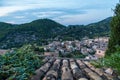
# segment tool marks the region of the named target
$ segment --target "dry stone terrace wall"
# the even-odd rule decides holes
[[[52,58],[50,59],[46,59],[44,60],[45,64],[38,69],[36,70],[35,75],[31,77],[31,80],[120,80],[117,77],[109,74],[105,73],[106,72],[102,70],[104,69],[96,68],[92,65],[91,65],[89,61],[71,59],[62,59]]]

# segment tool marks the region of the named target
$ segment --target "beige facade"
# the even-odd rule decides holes
[[[6,53],[8,51],[6,50],[0,50],[0,55],[2,55]]]
[[[59,53],[53,52],[44,52],[44,56],[56,57],[60,56],[59,55]]]
[[[99,58],[101,58],[105,56],[105,50],[103,50],[97,49],[95,55],[96,56]]]

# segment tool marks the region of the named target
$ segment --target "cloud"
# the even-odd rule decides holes
[[[32,9],[30,7],[24,6],[7,6],[5,7],[0,7],[0,17],[6,16],[10,14],[11,13],[18,12],[16,11],[21,11],[29,9]]]
[[[39,0],[32,1],[34,0],[14,0],[8,1],[2,0],[0,4],[0,9],[1,13],[0,14],[0,18],[2,16],[6,16],[10,14],[11,13],[24,10],[35,9],[50,8],[52,9],[55,8],[59,9],[60,8],[68,9],[77,8],[77,6],[74,6],[77,4],[73,4],[76,2],[73,3],[73,1],[71,2],[72,1],[65,3],[64,0],[59,1],[57,0],[49,1],[51,0],[46,0],[42,1],[44,0],[37,1]],[[73,7],[68,7],[71,6]]]
[[[82,0],[77,1],[71,0],[59,0],[61,1],[55,0],[52,1],[48,0],[39,0],[41,1],[36,0],[32,1],[34,0],[13,0],[9,1],[1,0],[1,1],[0,5],[1,4],[0,8],[1,14],[0,12],[0,17],[2,16],[6,16],[14,12],[19,11],[33,9],[40,9],[44,8],[59,9],[73,9],[71,10],[79,9],[83,10],[88,9],[94,9],[103,8],[101,9],[106,8],[110,8],[111,5],[113,6],[113,4],[116,3],[112,1],[116,1],[114,0],[110,1],[108,0],[104,1],[94,0],[90,1],[86,0],[82,1]],[[113,3],[111,4],[109,3]],[[117,3],[117,0],[116,2]]]
[[[113,9],[118,1],[119,0],[83,0],[85,1],[81,0],[12,0],[8,1],[4,0],[1,0],[0,3],[0,21],[9,22],[11,22],[20,23],[18,24],[22,23],[29,22],[36,19],[43,18],[49,18],[57,21],[61,23],[66,25],[71,24],[86,24],[100,20],[113,15],[113,12],[111,10],[112,7]]]
[[[15,21],[9,21],[5,23],[15,24]]]
[[[25,18],[25,16],[16,16],[13,18],[21,19]]]
[[[112,14],[112,10],[111,12],[106,10],[107,9],[103,10],[98,10],[100,11],[96,10],[93,10],[95,9],[89,11],[85,14],[73,14],[69,15],[68,13],[68,15],[64,15],[54,18],[53,20],[60,22],[63,24],[67,25],[72,24],[72,25],[77,24],[86,24],[96,22],[106,18],[107,17],[111,16]],[[107,13],[105,14],[103,16],[103,13]]]
[[[65,14],[65,12],[59,11],[45,11],[43,12],[34,12],[32,13],[33,15],[38,17],[39,18],[47,18],[60,15]]]

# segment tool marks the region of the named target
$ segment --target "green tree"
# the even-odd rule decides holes
[[[108,55],[116,51],[116,46],[120,46],[120,4],[119,2],[116,6],[116,8],[114,10],[114,15],[111,22],[111,31],[110,38],[109,42],[108,49],[107,53]]]

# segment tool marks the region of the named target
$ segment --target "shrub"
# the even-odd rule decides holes
[[[116,52],[111,54],[110,56],[106,56],[105,58],[99,59],[101,60],[90,62],[97,67],[110,67],[114,69],[115,70],[120,74],[120,47],[117,47],[116,49],[117,51]]]
[[[9,52],[2,56],[0,56],[0,80],[5,80],[3,79],[12,80],[29,80],[29,77],[34,74],[35,69],[39,68],[41,64],[42,63],[41,58],[38,57],[36,53],[35,55],[32,49],[32,46],[30,45],[26,45],[28,46],[24,46],[19,49],[17,49],[11,52],[11,53]]]

